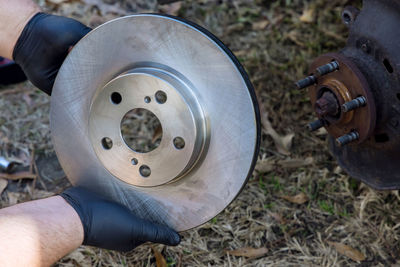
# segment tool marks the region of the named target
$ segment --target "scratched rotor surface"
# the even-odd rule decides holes
[[[254,91],[246,74],[236,58],[216,37],[193,23],[169,16],[147,14],[129,16],[111,21],[95,29],[79,42],[67,57],[56,79],[51,102],[51,128],[53,141],[60,163],[72,184],[86,187],[127,206],[131,211],[143,218],[170,226],[178,231],[183,231],[205,223],[226,208],[240,192],[252,172],[257,156],[260,138],[259,112]],[[147,153],[136,151],[128,146],[121,133],[121,120],[131,111],[136,109],[147,110],[154,114],[160,121],[163,133],[158,147]]]

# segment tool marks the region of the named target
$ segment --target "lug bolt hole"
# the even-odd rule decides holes
[[[173,143],[175,148],[179,150],[183,149],[185,146],[185,142],[183,138],[181,137],[177,137],[173,139]]]
[[[144,102],[148,104],[151,102],[151,98],[148,96],[147,95],[144,99]]]
[[[146,165],[142,165],[139,169],[139,171],[142,177],[146,178],[150,176],[151,174],[151,169]]]
[[[101,143],[103,147],[105,150],[109,150],[111,149],[113,145],[113,141],[109,138],[108,137],[104,137],[101,141]]]
[[[138,164],[138,160],[135,158],[134,157],[131,161],[132,165],[137,165]]]
[[[167,94],[165,92],[161,91],[157,91],[155,95],[155,97],[156,101],[160,104],[162,104],[166,103],[167,99]]]
[[[122,102],[122,98],[121,94],[117,92],[113,92],[111,95],[111,102],[116,105],[120,104]]]

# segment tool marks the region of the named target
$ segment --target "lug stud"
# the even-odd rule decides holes
[[[315,76],[311,75],[312,76],[309,76],[303,79],[298,81],[297,83],[296,81],[296,85],[298,89],[302,89],[310,86],[316,83],[317,80]]]
[[[321,128],[326,124],[324,120],[320,119],[319,119],[315,121],[310,123],[306,126],[308,130],[312,132],[317,130]]]
[[[337,61],[333,61],[325,65],[321,66],[316,69],[318,74],[321,76],[322,76],[335,71],[339,69],[339,63]]]
[[[364,106],[367,104],[367,101],[365,97],[363,96],[359,96],[361,97],[357,97],[357,98],[343,104],[341,110],[342,108],[342,112],[348,112]]]
[[[337,146],[341,147],[346,145],[359,139],[359,133],[357,131],[353,131],[336,139],[336,142]]]

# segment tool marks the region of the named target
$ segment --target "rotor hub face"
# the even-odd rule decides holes
[[[154,68],[145,68],[141,67],[132,72],[119,76],[107,84],[94,99],[90,113],[89,124],[89,133],[92,144],[97,156],[104,166],[116,177],[129,184],[137,186],[158,186],[176,179],[190,169],[200,156],[207,138],[206,123],[198,102],[190,93],[191,89],[167,72]],[[132,110],[139,108],[149,110],[160,120],[163,134],[159,147],[147,153],[138,152],[128,146],[121,134],[121,128],[122,120],[126,114]],[[181,140],[182,144],[176,145],[177,138]],[[104,139],[108,139],[109,145],[104,144]],[[159,95],[163,95],[163,99],[159,99]]]
[[[178,231],[183,231],[205,223],[224,209],[240,192],[253,170],[257,157],[260,139],[260,125],[259,112],[254,91],[246,74],[233,54],[214,36],[197,25],[175,18],[158,15],[134,15],[109,22],[95,29],[82,39],[69,54],[59,72],[52,94],[50,119],[53,142],[60,162],[71,184],[85,187],[126,206],[139,217],[158,223],[168,225]],[[128,112],[137,109],[144,109],[153,113],[160,121],[163,134],[158,147],[146,153],[130,148],[121,134],[121,121]],[[178,137],[183,142],[183,146],[175,142]],[[140,171],[148,166],[147,174]]]

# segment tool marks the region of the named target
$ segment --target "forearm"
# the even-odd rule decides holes
[[[12,55],[14,47],[21,33],[25,26],[28,22],[40,9],[32,0],[0,0],[0,56],[12,59]]]
[[[73,208],[60,196],[20,204],[0,210],[0,266],[49,266],[61,258],[81,245],[83,241],[83,228],[79,217]]]

